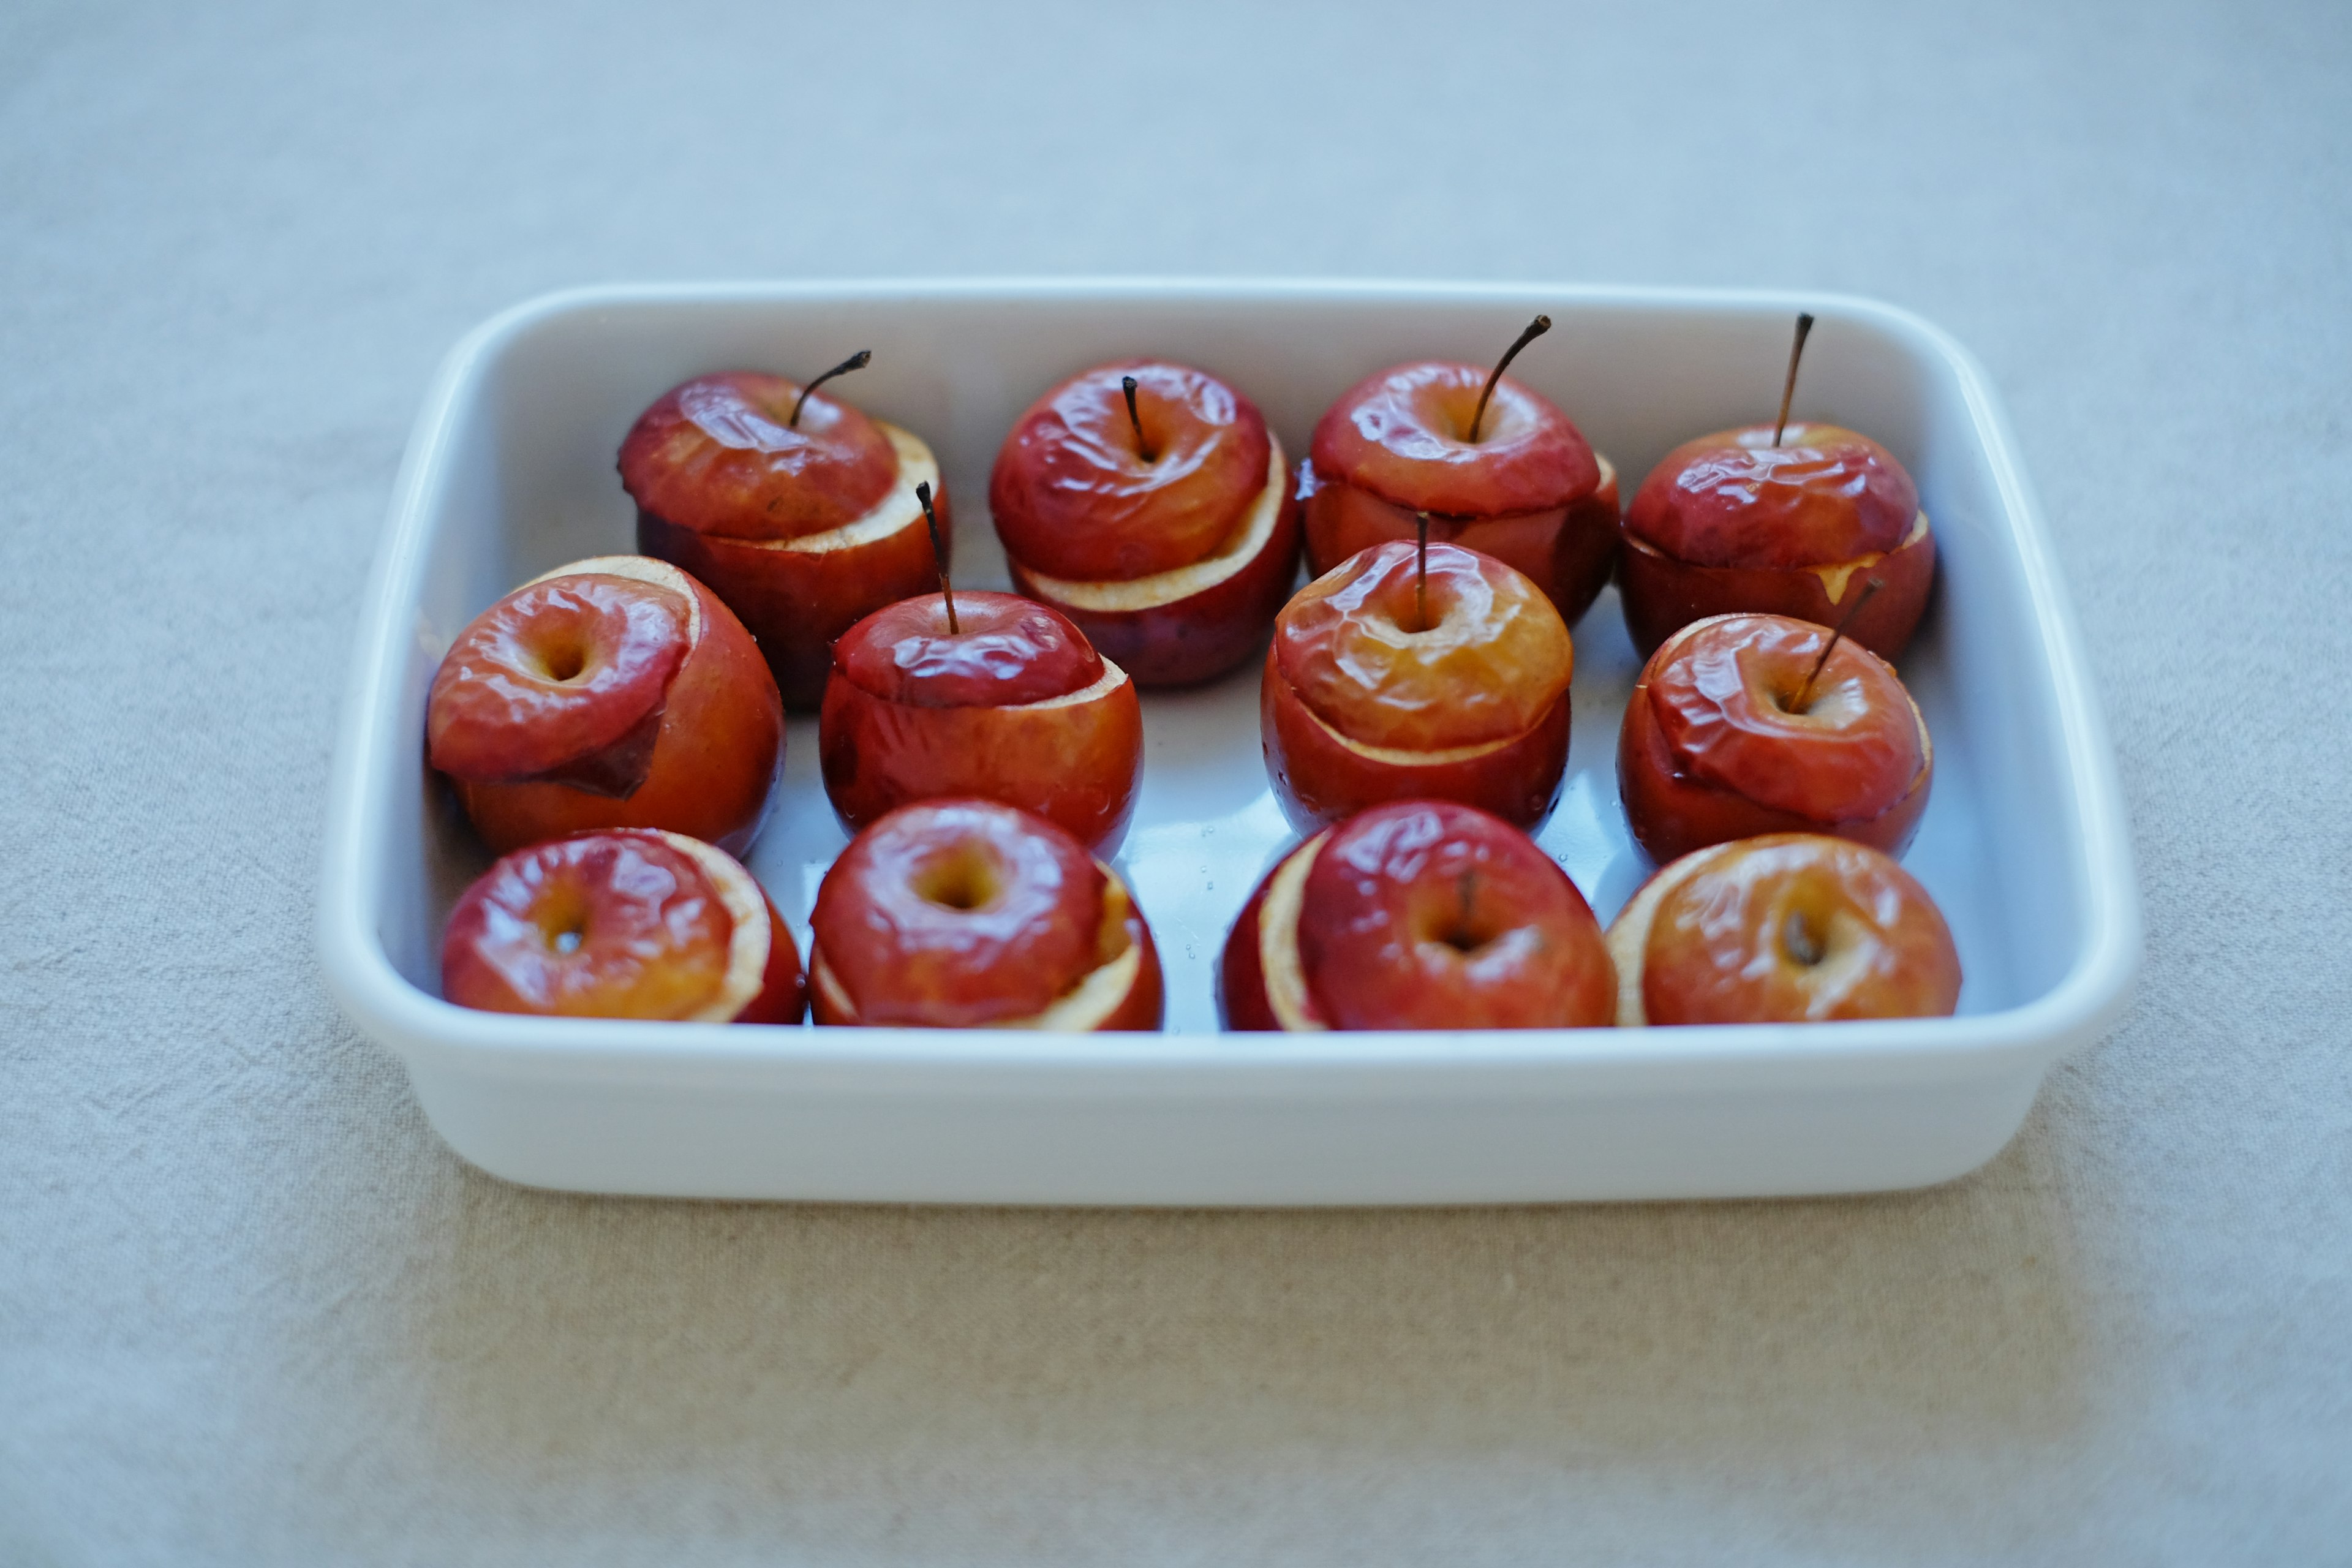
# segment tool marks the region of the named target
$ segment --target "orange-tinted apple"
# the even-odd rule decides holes
[[[1672,862],[1639,889],[1607,933],[1618,976],[1617,1021],[1622,1026],[1780,1022],[1949,1016],[1957,1007],[1962,974],[1948,927],[1923,887],[1887,855],[1846,839],[1807,834],[1777,834],[1708,847]]]
[[[1299,525],[1283,454],[1255,405],[1221,379],[1188,366],[1140,360],[1100,366],[1079,374],[1045,394],[1018,420],[999,452],[991,478],[990,504],[1016,589],[1063,612],[1142,687],[1187,686],[1223,673],[1251,656],[1288,593],[1296,570]]]
[[[1134,809],[1141,769],[1142,716],[1133,683],[1117,665],[1100,657],[1067,618],[1049,607],[1008,593],[955,593],[956,626],[951,628],[943,595],[907,599],[866,616],[838,639],[819,722],[820,763],[827,794],[845,826],[854,833],[910,802],[944,796],[978,795],[1040,816],[1106,854],[1123,835]]]
[[[1671,636],[1648,660],[1627,703],[1617,761],[1622,798],[1633,836],[1654,860],[1662,864],[1709,845],[1772,832],[1833,834],[1899,857],[1916,832],[1928,799],[1934,753],[1923,717],[1891,667],[1877,656],[1842,637],[1822,660],[1832,634],[1813,624],[1777,616],[1738,615],[1697,621]]]
[[[1760,425],[1701,437],[1674,449],[1645,478],[1624,518],[1621,590],[1629,631],[1644,655],[1691,621],[1719,614],[1751,612],[1784,615],[1826,626],[1838,623],[1866,579],[1885,584],[1847,626],[1845,635],[1890,660],[1901,656],[1924,612],[1934,578],[1934,539],[1911,477],[1886,448],[1853,431],[1821,424],[1790,423],[1775,447],[1773,426]]]
[[[1531,580],[1492,557],[1450,545],[1429,545],[1424,583],[1412,543],[1391,543],[1363,552],[1304,587],[1278,616],[1262,686],[1262,742],[1275,793],[1294,824],[1307,832],[1387,800],[1437,798],[1464,802],[1530,829],[1547,816],[1559,795],[1568,748],[1573,650],[1568,629],[1549,600]]]
[[[443,995],[460,1005],[506,1013],[725,1023],[795,1023],[803,1014],[804,984],[798,952],[787,927],[748,871],[723,851],[684,835],[645,828],[591,832],[516,851],[500,859],[460,897],[446,928],[442,959]]]
[[[1429,514],[1429,539],[1472,548],[1504,561],[1537,583],[1569,625],[1578,620],[1607,581],[1617,547],[1618,494],[1615,472],[1556,405],[1507,376],[1496,378],[1482,416],[1478,405],[1491,374],[1486,367],[1432,362],[1393,367],[1366,378],[1334,403],[1318,422],[1298,482],[1309,571],[1320,575],[1370,545],[1415,538],[1417,514]]]
[[[1520,831],[1486,813],[1449,802],[1412,801],[1379,805],[1315,837],[1284,859],[1254,894],[1227,940],[1220,970],[1220,999],[1227,1028],[1284,1030],[1597,1026],[1612,1023],[1617,1000],[1611,959],[1597,920],[1565,872]]]
[[[992,802],[963,799],[923,802],[890,813],[858,835],[826,874],[812,917],[811,989],[814,1021],[829,1025],[988,1027],[1068,1032],[1157,1029],[1163,1015],[1162,974],[1149,928],[1123,881],[1075,838],[1042,818]]]
[[[469,817],[494,853],[598,826],[642,826],[677,831],[740,853],[759,829],[782,767],[785,734],[777,689],[750,634],[712,592],[673,565],[642,556],[582,560],[536,579],[488,608],[458,636],[436,673],[427,701],[428,762],[451,780]]]
[[[929,483],[944,525],[950,510],[936,461],[919,437],[780,375],[739,372],[699,377],[669,390],[638,418],[621,447],[618,464],[624,486],[637,504],[639,549],[688,569],[730,606],[760,642],[787,705],[798,711],[818,705],[828,672],[830,642],[871,610],[932,586],[937,570],[915,487]]]

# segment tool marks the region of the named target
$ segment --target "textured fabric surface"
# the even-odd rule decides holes
[[[2352,12],[2342,6],[1382,8],[740,6],[89,7],[16,0],[0,20],[0,1563],[19,1563],[1191,1562],[2343,1562],[2352,1558],[2352,795],[2343,682],[2352,447]],[[429,1131],[394,1061],[352,1033],[320,988],[309,932],[323,782],[358,598],[406,428],[436,360],[469,324],[542,289],[613,279],[1105,271],[1587,279],[1854,289],[1916,308],[1972,345],[2006,395],[2050,517],[2117,742],[2146,893],[2149,958],[2127,1025],[2054,1074],[2021,1138],[1979,1175],[1927,1194],[1828,1202],[1463,1212],[1174,1215],[821,1209],[583,1200],[516,1190],[466,1168]]]

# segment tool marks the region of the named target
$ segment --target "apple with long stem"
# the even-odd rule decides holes
[[[863,616],[927,587],[933,566],[917,487],[929,486],[941,517],[950,510],[938,464],[923,440],[817,390],[822,384],[869,363],[864,350],[804,385],[771,374],[733,372],[698,377],[667,391],[640,416],[619,450],[623,486],[636,502],[639,549],[675,563],[709,584],[757,637],[789,709],[806,711],[818,705],[830,667],[830,642]]]
[[[1503,561],[1538,584],[1567,624],[1574,624],[1606,584],[1616,553],[1619,498],[1615,470],[1556,405],[1503,373],[1520,351],[1550,327],[1549,317],[1538,315],[1491,369],[1447,361],[1394,366],[1365,378],[1337,400],[1319,420],[1298,483],[1309,569],[1318,576],[1370,545],[1412,539],[1420,519],[1436,541],[1475,549]]]
[[[1825,626],[1837,624],[1865,580],[1884,584],[1870,605],[1852,620],[1847,636],[1885,658],[1899,658],[1925,611],[1934,579],[1936,542],[1912,477],[1885,447],[1847,428],[1789,420],[1800,362],[1813,318],[1801,314],[1776,421],[1703,437],[1675,448],[1646,477],[1623,518],[1620,591],[1629,631],[1645,656],[1680,627],[1712,615],[1749,612],[1787,616]]]

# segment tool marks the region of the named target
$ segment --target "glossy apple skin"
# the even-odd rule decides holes
[[[693,859],[651,830],[623,829],[585,834],[522,849],[504,857],[460,896],[444,932],[443,992],[448,1001],[477,1009],[541,1016],[673,1018],[687,1017],[721,992],[733,921],[715,887]],[[804,980],[795,942],[772,901],[757,893],[768,928],[767,958],[756,992],[724,1022],[795,1024],[804,1011]],[[562,952],[541,928],[548,924],[583,929],[578,947]],[[747,889],[757,889],[748,872],[731,867]]]
[[[992,615],[1050,616],[1086,654],[1089,689],[1009,704],[932,705],[919,693],[870,690],[851,674],[870,637],[889,635],[886,622],[900,606],[878,612],[841,638],[819,719],[819,758],[827,795],[845,827],[853,834],[912,801],[974,795],[1016,807],[1051,822],[1098,853],[1108,854],[1123,837],[1134,811],[1139,788],[1143,731],[1135,684],[1087,648],[1083,637],[1050,609],[1009,595],[958,594],[958,605],[972,605],[978,625]],[[963,682],[941,679],[931,685],[962,689]],[[938,604],[933,595],[916,604]]]
[[[1662,864],[1709,845],[1774,833],[1811,832],[1843,837],[1899,858],[1914,837],[1929,798],[1935,761],[1924,721],[1891,668],[1865,651],[1842,642],[1816,687],[1822,689],[1843,679],[1882,718],[1911,763],[1901,781],[1853,779],[1804,733],[1782,725],[1786,773],[1805,780],[1806,808],[1795,809],[1785,788],[1767,791],[1775,800],[1759,800],[1729,781],[1738,765],[1715,768],[1721,777],[1708,777],[1674,747],[1651,697],[1654,679],[1697,641],[1759,628],[1780,631],[1785,643],[1769,665],[1792,684],[1801,684],[1823,635],[1817,626],[1769,616],[1715,616],[1683,628],[1666,640],[1647,662],[1628,702],[1620,736],[1618,768],[1621,795],[1633,835],[1654,861]],[[1811,636],[1801,643],[1786,634],[1800,626]]]
[[[1159,962],[1146,921],[1128,897],[1112,942],[1105,904],[1114,877],[1075,839],[1044,820],[990,801],[962,799],[925,802],[894,812],[859,835],[825,877],[812,919],[815,949],[856,1010],[845,1014],[822,984],[815,990],[815,1022],[835,1025],[981,1027],[1036,1016],[1130,945],[1141,951],[1137,980],[1098,1029],[1157,1028],[1164,1006]]]
[[[1963,976],[1949,930],[1926,890],[1888,856],[1846,840],[1815,835],[1776,835],[1709,847],[1665,868],[1653,879],[1667,889],[1649,901],[1639,891],[1622,920],[1650,905],[1635,976],[1645,1020],[1652,1025],[1787,1022],[1948,1016],[1956,1010]],[[1805,963],[1791,942],[1800,925],[1815,949],[1815,962]]]
[[[808,397],[796,427],[789,422],[804,388],[785,377],[739,370],[698,377],[669,389],[641,415],[625,439],[617,461],[625,487],[642,508],[694,531],[738,539],[786,540],[837,529],[866,512],[889,491],[898,468],[898,457],[883,428],[858,410],[820,391]]]
[[[474,779],[447,775],[467,815],[494,854],[598,827],[647,827],[679,832],[740,855],[764,821],[783,763],[783,716],[775,684],[746,627],[708,588],[686,574],[677,579],[694,597],[702,631],[670,675],[650,756],[640,783],[623,798],[557,782]],[[504,605],[583,569],[635,573],[649,568],[667,583],[668,574],[657,563],[614,556],[576,563],[507,596]],[[446,660],[435,691],[443,692],[449,668]],[[428,700],[428,727],[436,705]]]

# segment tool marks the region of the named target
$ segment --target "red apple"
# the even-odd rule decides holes
[[[536,845],[503,857],[459,899],[446,929],[442,957],[443,995],[459,1005],[507,1013],[731,1023],[796,1023],[803,1014],[804,990],[799,953],[786,925],[748,871],[721,850],[682,834],[644,829],[614,829]]]
[[[598,826],[666,828],[741,852],[762,822],[782,764],[785,731],[777,689],[749,632],[708,589],[674,565],[640,556],[611,556],[578,562],[533,580],[482,613],[456,640],[436,673],[427,700],[428,761],[450,779],[468,816],[494,853]]]
[[[1415,547],[1395,542],[1361,552],[1302,589],[1278,616],[1262,686],[1262,740],[1275,793],[1294,824],[1307,832],[1387,800],[1439,797],[1477,806],[1525,828],[1540,823],[1558,800],[1568,751],[1573,648],[1566,625],[1536,584],[1496,559],[1434,542],[1428,549],[1424,626]]]
[[[1221,1002],[1227,1028],[1284,1030],[1600,1026],[1612,1022],[1616,984],[1600,925],[1567,874],[1520,831],[1486,813],[1449,802],[1409,800],[1375,807],[1318,835],[1284,859],[1254,893],[1226,942],[1220,971]]]
[[[1044,816],[1093,848],[1107,853],[1123,835],[1136,804],[1141,765],[1142,720],[1134,685],[1118,666],[1099,657],[1068,619],[1050,608],[1008,593],[962,592],[953,596],[960,630],[950,630],[943,595],[934,594],[888,605],[860,621],[838,640],[819,723],[820,763],[828,795],[845,827],[854,833],[911,801],[974,795]]]
[[[1885,447],[1853,432],[1827,425],[1791,423],[1776,447],[1769,424],[1722,432],[1679,446],[1650,471],[1624,517],[1621,591],[1629,631],[1645,656],[1679,627],[1711,615],[1748,612],[1784,615],[1822,625],[1835,625],[1865,579],[1885,584],[1847,626],[1845,635],[1889,660],[1900,657],[1924,612],[1933,583],[1936,552],[1931,531],[1909,474]]]
[[[1949,1016],[1957,1006],[1962,973],[1948,928],[1927,891],[1886,854],[1844,839],[1809,834],[1778,834],[1712,846],[1675,860],[1639,889],[1607,933],[1618,976],[1617,1021],[1621,1026],[1804,1021]]]
[[[951,537],[950,508],[936,461],[920,438],[816,392],[801,405],[802,385],[775,375],[740,372],[699,377],[669,390],[640,416],[620,449],[623,485],[637,503],[639,549],[682,566],[710,585],[758,638],[788,707],[810,710],[819,703],[830,666],[830,642],[871,610],[933,586],[938,570],[916,488],[929,483],[945,535]]]
[[[1251,656],[1288,593],[1297,567],[1298,524],[1282,451],[1252,402],[1212,374],[1181,365],[1139,360],[1100,366],[1079,374],[1047,392],[1020,417],[1000,450],[990,479],[991,510],[1016,589],[1063,612],[1142,687],[1187,686],[1223,673]],[[1123,388],[1136,384],[1132,416]]]
[[[1507,376],[1498,380],[1473,441],[1469,430],[1490,373],[1481,366],[1435,362],[1397,366],[1366,378],[1338,400],[1318,421],[1298,485],[1309,569],[1319,575],[1371,544],[1415,538],[1417,513],[1429,513],[1431,540],[1475,549],[1502,560],[1537,583],[1569,625],[1576,622],[1606,583],[1616,551],[1618,496],[1615,471],[1556,405]]]
[[[1840,638],[1806,693],[1806,682],[1832,634],[1816,625],[1778,616],[1712,616],[1675,632],[1648,660],[1629,700],[1621,733],[1618,770],[1622,795],[1633,834],[1654,861],[1664,863],[1706,845],[1776,832],[1824,832],[1900,856],[1916,832],[1929,796],[1934,752],[1923,718],[1890,665],[1850,640]]]
[[[814,1015],[817,1024],[1031,1029],[1061,1032],[1158,1029],[1164,1011],[1161,969],[1148,926],[1123,881],[1072,837],[1044,819],[992,801],[958,799],[924,802],[893,811],[858,835],[826,875],[814,910],[810,968]]]

